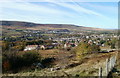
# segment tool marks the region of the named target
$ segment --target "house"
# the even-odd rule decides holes
[[[67,48],[67,44],[64,44],[64,48]]]
[[[44,45],[42,45],[41,44],[40,49],[45,50],[46,49]]]
[[[65,43],[64,46],[65,50],[67,48],[76,47],[78,45],[75,43]]]
[[[40,49],[44,50],[49,49],[53,49],[54,47],[54,45],[42,45],[41,44]]]
[[[40,47],[37,45],[27,45],[24,50],[25,51],[32,50],[36,50]]]

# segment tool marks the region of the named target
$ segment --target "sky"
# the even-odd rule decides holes
[[[17,2],[13,1],[9,2],[1,2],[0,9],[0,20],[17,21],[22,21],[38,23],[43,24],[71,24],[88,27],[104,28],[107,29],[117,29],[118,27],[118,2],[79,2],[71,0],[70,2],[58,2],[54,1],[50,2],[51,1],[33,2],[26,1],[21,2]]]

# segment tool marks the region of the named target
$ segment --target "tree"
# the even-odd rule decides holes
[[[22,42],[19,41],[15,42],[13,47],[10,49],[20,51],[24,50],[25,46],[26,46],[26,42],[24,41],[20,41]]]
[[[28,52],[24,52],[22,55],[21,52],[4,52],[2,56],[2,62],[3,70],[2,68],[3,72],[10,71],[12,71],[19,72],[17,71],[22,69],[20,68],[26,67],[30,67],[33,63],[40,62],[41,62],[41,57],[37,51],[26,51]]]
[[[86,42],[81,42],[77,47],[75,50],[76,50],[76,54],[78,58],[82,58],[83,56],[88,54],[94,52],[100,51],[100,47],[94,44],[91,45]]]
[[[110,45],[111,49],[115,49],[116,48],[115,45],[116,45],[118,40],[115,38],[114,38],[110,41]]]
[[[11,67],[9,61],[7,60],[3,57],[2,61],[3,59],[2,64],[3,69],[1,70],[4,72],[8,72],[6,71],[10,70]]]
[[[97,45],[94,44],[89,46],[90,50],[88,51],[92,52],[96,52],[100,51],[100,47]]]
[[[38,52],[34,51],[30,51],[26,52],[25,54],[23,54],[22,58],[23,58],[26,66],[28,66],[36,62],[38,62],[42,59],[41,58]]]
[[[111,49],[115,49],[115,43],[112,43],[111,45]]]
[[[107,41],[104,40],[100,40],[100,44],[103,44]]]
[[[10,42],[4,41],[2,43],[2,51],[4,51],[9,50],[10,46]]]

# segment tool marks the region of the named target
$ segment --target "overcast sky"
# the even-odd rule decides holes
[[[48,24],[71,24],[83,26],[90,27],[104,28],[117,29],[118,27],[118,2],[76,2],[72,1],[68,2],[58,2],[52,1],[54,2],[1,2],[0,7],[1,11],[0,16],[0,20],[7,20],[20,21],[24,21],[37,23]]]

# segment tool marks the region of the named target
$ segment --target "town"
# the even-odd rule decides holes
[[[83,41],[87,42],[87,43],[92,45],[93,44],[97,45],[101,47],[104,47],[108,45],[112,47],[113,49],[116,48],[117,50],[117,42],[116,41],[120,39],[120,35],[113,33],[104,33],[104,32],[100,34],[101,33],[95,32],[93,33],[92,31],[86,32],[87,33],[81,32],[70,31],[66,29],[61,29],[63,30],[44,30],[46,31],[42,30],[13,30],[16,31],[23,33],[24,33],[24,34],[18,37],[10,36],[12,37],[7,37],[5,34],[5,37],[3,32],[3,35],[2,40],[5,41],[11,42],[24,41],[28,42],[24,47],[24,51],[31,50],[42,49],[46,50],[44,49],[52,49],[60,47],[66,49],[64,48],[69,48],[76,47],[79,43]],[[11,44],[10,46],[12,47],[13,45]],[[110,42],[114,41],[113,42],[113,43]],[[116,43],[114,43],[115,41]],[[49,42],[46,42],[47,41]]]
[[[83,73],[89,72],[87,76],[95,74],[96,77],[97,75],[99,63],[102,64],[102,60],[106,59],[107,57],[111,57],[111,55],[115,55],[119,49],[118,43],[120,39],[120,35],[118,34],[116,30],[101,30],[91,29],[91,30],[87,28],[86,29],[76,30],[68,28],[51,28],[35,29],[30,28],[30,29],[23,28],[17,29],[19,28],[13,28],[12,26],[8,26],[4,25],[3,28],[1,41],[2,51],[2,61],[3,71],[4,75],[12,73],[15,75],[15,74],[19,75],[19,73],[30,72],[36,72],[38,76],[49,76],[49,72],[50,72],[50,76],[54,76],[54,74],[62,76],[65,75],[69,75],[76,76],[80,75],[80,77]],[[93,61],[93,59],[96,64],[99,60],[99,62],[96,70],[96,68],[89,69],[89,71],[85,69],[86,65],[79,68],[85,68],[79,72],[80,74],[76,73],[79,69],[76,67],[83,65],[86,63],[88,64],[87,66],[93,65],[95,63],[89,62],[89,63],[86,62],[89,61]],[[67,70],[71,69],[76,68],[74,73],[73,73],[69,71],[68,73]],[[91,73],[90,74],[91,70],[95,71]],[[30,74],[34,75],[36,74],[32,73]],[[57,74],[57,73],[61,73],[62,74]],[[94,60],[97,59],[99,59],[98,60]],[[77,29],[79,28],[78,26]]]

